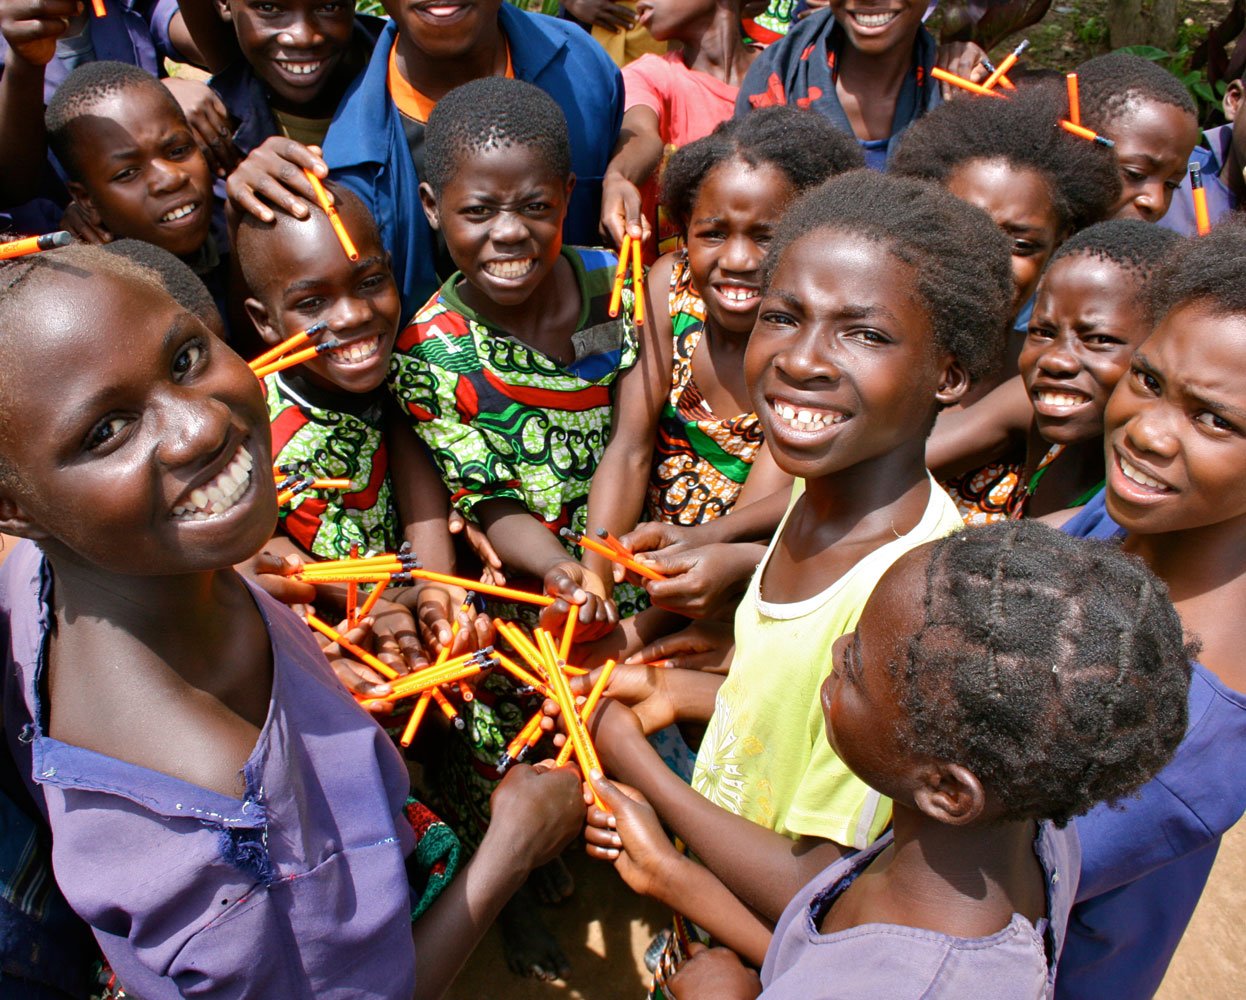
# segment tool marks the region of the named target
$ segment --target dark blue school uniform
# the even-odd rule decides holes
[[[369,64],[344,97],[325,140],[324,155],[334,177],[353,189],[370,209],[393,260],[392,266],[402,297],[405,323],[440,287],[435,265],[436,242],[422,210],[418,193],[419,179],[399,112],[388,91],[388,62],[398,29],[391,22],[379,38]],[[525,12],[504,3],[499,11],[499,24],[508,42],[515,77],[540,87],[558,103],[566,116],[576,184],[564,227],[564,238],[573,245],[599,244],[601,181],[619,133],[624,108],[621,72],[587,33],[572,23]]]
[[[1233,193],[1221,180],[1219,175],[1228,157],[1232,141],[1233,125],[1229,124],[1204,131],[1205,146],[1195,146],[1189,161],[1198,164],[1204,184],[1209,220],[1213,227],[1237,208],[1237,200]],[[1197,230],[1190,177],[1188,171],[1172,198],[1169,210],[1157,225],[1188,237],[1197,235]]]
[[[1246,695],[1229,688],[1201,664],[1194,663],[1189,694],[1187,731],[1172,761],[1134,797],[1124,800],[1117,809],[1102,804],[1075,821],[1082,846],[1081,880],[1055,982],[1057,1000],[1134,1000],[1155,994],[1203,890],[1223,834],[1246,812],[1246,772],[1241,763],[1246,746]],[[1107,514],[1102,490],[1063,529],[1075,537],[1116,540],[1125,534]]]

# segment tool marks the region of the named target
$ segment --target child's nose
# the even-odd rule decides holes
[[[153,190],[160,192],[174,191],[187,183],[189,176],[180,163],[158,158],[152,162],[152,184]]]
[[[512,243],[519,242],[527,238],[528,230],[520,215],[514,212],[501,212],[496,218],[490,232],[491,239],[495,242],[502,243]]]
[[[201,391],[178,388],[166,397],[160,412],[160,456],[163,464],[172,469],[191,469],[216,459],[229,434],[230,410],[226,404],[212,396],[205,396]]]
[[[339,333],[364,324],[371,320],[373,312],[370,306],[366,300],[352,296],[344,296],[337,304],[328,325],[332,333]]]
[[[290,24],[283,32],[278,34],[278,44],[294,47],[306,47],[316,44],[321,40],[315,25],[309,18],[299,18]]]
[[[1172,427],[1169,408],[1157,403],[1153,403],[1144,407],[1130,419],[1126,426],[1126,435],[1131,444],[1140,452],[1170,457],[1177,452],[1177,440]]]
[[[728,239],[722,257],[722,268],[731,272],[743,273],[755,271],[759,265],[759,256],[755,242],[743,236]]]
[[[1070,343],[1066,340],[1061,339],[1056,341],[1039,357],[1039,368],[1046,373],[1057,375],[1077,373],[1081,367]]]
[[[821,379],[836,381],[841,373],[833,351],[827,349],[823,342],[824,338],[815,331],[808,331],[795,338],[776,356],[775,363],[776,367],[794,381],[800,382]]]
[[[1158,183],[1148,184],[1139,191],[1134,200],[1135,207],[1143,217],[1145,221],[1152,222],[1157,221],[1161,216],[1161,207],[1163,203],[1163,184]]]

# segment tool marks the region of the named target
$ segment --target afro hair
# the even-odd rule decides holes
[[[565,180],[570,174],[570,147],[566,119],[559,105],[540,88],[519,80],[486,76],[455,88],[439,100],[426,126],[424,178],[438,195],[460,166],[466,154],[496,149],[524,147],[536,152],[550,176]]]
[[[933,183],[860,169],[832,179],[808,192],[791,205],[780,224],[763,264],[763,281],[768,287],[787,248],[804,237],[819,230],[836,230],[880,244],[916,271],[916,295],[929,315],[936,345],[952,354],[974,380],[994,372],[1000,362],[1013,291],[1008,240],[985,212],[960,200]]]
[[[1002,160],[1015,170],[1031,170],[1043,178],[1062,229],[1072,232],[1105,218],[1119,198],[1122,187],[1113,151],[1068,133],[1057,124],[1064,116],[1062,93],[1045,84],[1023,88],[1007,101],[965,97],[940,106],[907,128],[891,165],[894,173],[936,181],[945,185],[955,170],[968,162]]]
[[[1129,53],[1117,51],[1093,58],[1077,67],[1082,123],[1098,131],[1110,131],[1111,126],[1127,108],[1141,101],[1151,101],[1175,107],[1197,119],[1196,106],[1185,86],[1173,75],[1152,61]]]
[[[707,175],[722,162],[737,159],[754,169],[763,164],[772,165],[785,174],[798,193],[820,184],[832,176],[864,166],[864,154],[854,138],[831,125],[829,121],[815,112],[786,106],[757,109],[742,117],[730,119],[719,124],[712,133],[681,148],[671,157],[663,172],[661,183],[661,201],[673,218],[686,228],[698,192]]]
[[[908,641],[908,656],[890,665],[904,716],[898,736],[912,753],[966,766],[1002,804],[1001,820],[1050,819],[1060,826],[1103,801],[1114,802],[1137,791],[1171,759],[1186,730],[1190,661],[1198,648],[1184,644],[1182,625],[1163,583],[1138,559],[1111,543],[1076,539],[1033,520],[966,528],[931,545],[922,629]]]

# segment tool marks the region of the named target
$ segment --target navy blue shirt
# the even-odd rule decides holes
[[[1246,696],[1224,685],[1212,672],[1195,662],[1189,691],[1187,731],[1172,761],[1134,797],[1113,808],[1102,804],[1075,821],[1082,846],[1081,881],[1058,970],[1056,993],[1058,1000],[1132,1000],[1151,996],[1158,987],[1207,881],[1222,835],[1246,812],[1246,769],[1241,765],[1246,747]],[[1072,536],[1116,541],[1125,533],[1107,514],[1102,491],[1063,527]]]

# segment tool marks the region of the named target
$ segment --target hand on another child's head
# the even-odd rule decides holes
[[[671,869],[683,860],[664,830],[655,812],[641,793],[626,785],[612,783],[599,775],[592,778],[592,787],[609,811],[603,811],[592,803],[592,793],[586,784],[587,822],[584,833],[587,853],[591,857],[613,863],[617,872],[632,890],[643,895],[660,897],[664,888],[672,883]]]
[[[754,970],[747,968],[734,952],[724,947],[709,948],[695,941],[689,948],[689,957],[669,981],[667,995],[673,1000],[753,1000],[761,994],[762,988],[760,978]]]
[[[303,172],[309,169],[322,180],[328,176],[328,168],[318,147],[309,146],[275,135],[267,139],[244,159],[229,176],[226,188],[230,203],[237,210],[251,214],[264,222],[272,222],[276,217],[270,205],[276,207],[297,219],[304,220],[310,216],[311,205],[317,204],[315,192]]]
[[[577,769],[569,766],[555,768],[545,761],[534,766],[518,765],[511,767],[493,792],[490,800],[491,820],[487,835],[500,836],[510,845],[514,857],[530,871],[554,859],[581,830],[584,822],[584,806],[581,789],[581,778]]]

